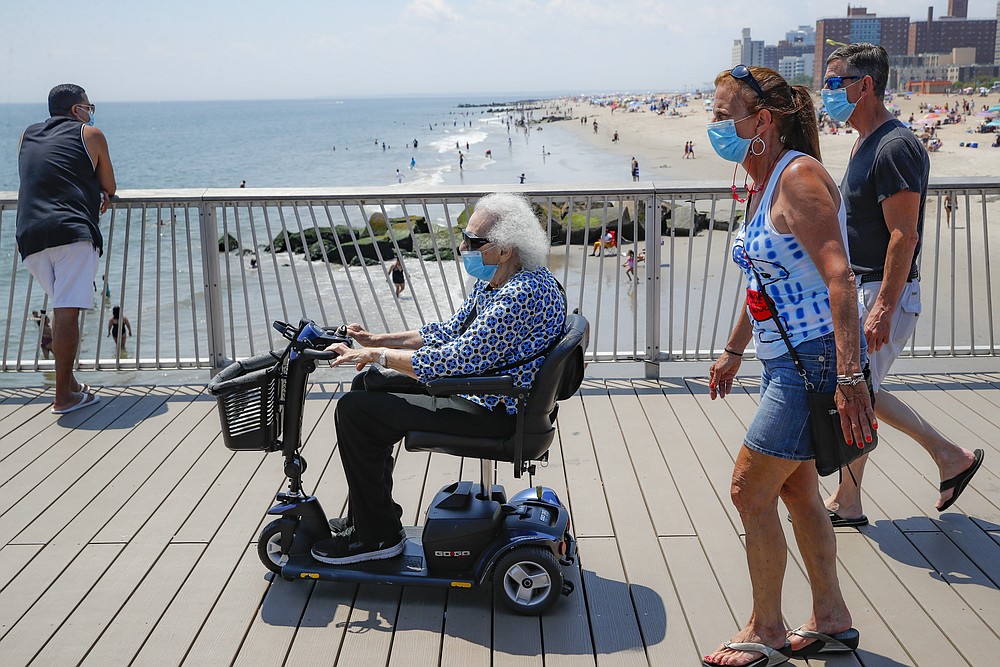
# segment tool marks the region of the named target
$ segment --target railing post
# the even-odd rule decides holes
[[[224,318],[222,306],[221,279],[219,256],[217,249],[217,227],[214,203],[202,201],[199,205],[199,222],[203,260],[203,286],[205,298],[207,342],[212,376],[226,365],[225,348]]]
[[[661,321],[660,312],[661,263],[660,224],[655,193],[646,199],[645,204],[646,280],[645,302],[646,342],[646,353],[644,362],[645,378],[657,380],[660,376],[660,366],[659,362]]]

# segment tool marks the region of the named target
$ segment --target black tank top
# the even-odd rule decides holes
[[[83,141],[82,123],[74,118],[59,116],[28,127],[23,134],[19,154],[19,176],[20,180],[16,221],[16,238],[22,259],[47,248],[83,241],[91,241],[99,251],[103,251],[103,240],[99,227],[100,201],[100,187],[92,161]]]

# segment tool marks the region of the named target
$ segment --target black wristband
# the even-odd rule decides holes
[[[741,357],[743,356],[743,353],[737,352],[733,350],[728,347],[727,347],[723,350],[728,353],[736,356]]]

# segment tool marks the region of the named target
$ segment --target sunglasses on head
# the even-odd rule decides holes
[[[469,235],[465,230],[462,230],[462,238],[469,250],[475,251],[479,250],[490,242],[489,238],[478,237]]]
[[[735,79],[744,83],[750,86],[761,100],[765,99],[765,94],[762,88],[750,71],[745,65],[739,64],[731,70],[731,76]]]
[[[860,76],[835,76],[833,77],[829,77],[824,80],[825,88],[831,90],[836,90],[843,87],[844,81],[852,79],[860,79]]]

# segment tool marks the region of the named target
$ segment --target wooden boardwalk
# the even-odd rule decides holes
[[[692,665],[737,629],[750,610],[751,591],[744,558],[741,523],[728,498],[733,459],[755,407],[756,381],[747,381],[725,401],[709,401],[704,378],[661,380],[587,380],[579,394],[561,405],[559,436],[547,468],[539,468],[535,482],[553,487],[571,507],[574,532],[579,540],[579,566],[569,571],[577,591],[540,619],[513,616],[482,592],[270,580],[257,558],[254,543],[266,510],[282,482],[279,456],[230,452],[222,445],[214,401],[198,387],[113,387],[101,389],[102,405],[58,418],[48,413],[52,395],[39,389],[0,390],[0,665],[20,665],[450,665],[461,666]],[[985,465],[955,508],[941,516],[933,510],[938,480],[933,464],[918,446],[886,426],[866,479],[866,511],[872,526],[838,531],[841,582],[863,640],[860,652],[813,663],[832,665],[996,665],[1000,648],[1000,373],[895,376],[888,386],[956,441],[986,450]],[[345,505],[346,488],[330,425],[340,384],[313,384],[305,414],[307,488],[314,489],[332,514]],[[429,497],[446,482],[477,477],[478,462],[445,456],[400,452],[395,495],[415,523]],[[791,540],[783,604],[791,627],[808,617],[808,589],[798,552]],[[507,465],[500,467],[508,491],[518,490]]]

